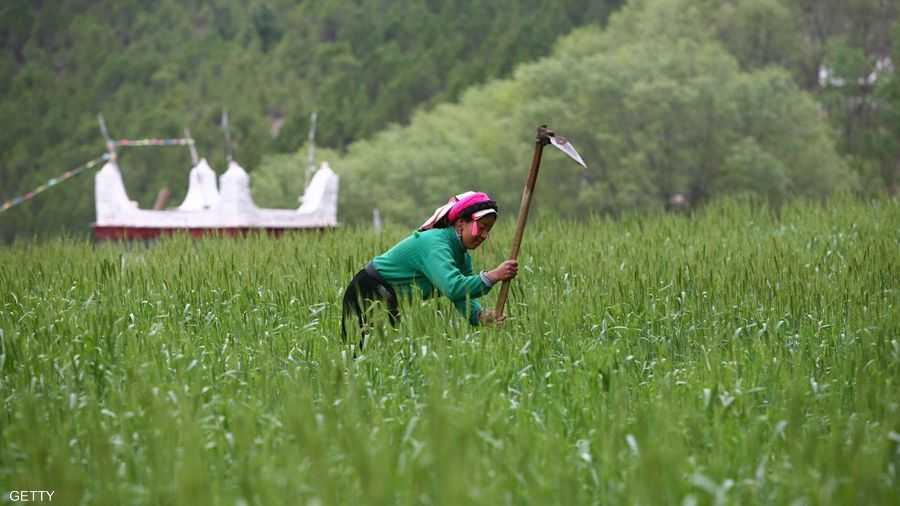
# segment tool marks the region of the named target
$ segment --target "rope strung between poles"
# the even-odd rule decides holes
[[[106,153],[100,157],[90,161],[80,166],[65,172],[60,176],[55,178],[51,178],[48,182],[38,187],[34,190],[16,197],[3,203],[0,207],[0,214],[18,205],[31,199],[36,195],[50,188],[79,174],[84,171],[92,168],[102,161],[109,160],[114,156],[110,153]],[[156,139],[155,138],[134,140],[126,139],[115,140],[110,142],[114,147],[167,146],[194,146],[194,138],[186,138]]]
[[[65,172],[58,177],[52,178],[32,191],[21,195],[5,202],[0,207],[0,214],[13,207],[31,199],[36,195],[85,171],[94,167],[101,162],[110,159],[110,154],[105,154],[100,157],[90,161],[80,166]]]
[[[173,146],[194,145],[194,138],[174,138],[172,139],[140,139],[136,140],[122,139],[113,141],[113,145],[118,146],[128,147],[126,146]]]

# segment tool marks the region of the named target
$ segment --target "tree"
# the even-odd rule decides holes
[[[571,138],[588,163],[588,170],[575,169],[567,159],[547,153],[541,171],[554,174],[553,184],[541,185],[539,211],[571,216],[665,206],[673,194],[687,195],[694,206],[720,194],[753,192],[777,202],[794,194],[818,198],[838,189],[856,187],[856,180],[836,151],[832,133],[813,98],[798,87],[788,73],[774,67],[745,72],[694,11],[697,7],[684,0],[658,0],[632,3],[613,16],[606,31],[585,27],[561,40],[552,57],[518,68],[513,78],[468,91],[459,102],[415,115],[408,128],[394,127],[367,142],[354,144],[338,165],[350,182],[342,187],[342,216],[364,220],[377,205],[385,218],[410,225],[452,192],[481,187],[498,198],[503,208],[515,209],[528,160],[534,127],[546,122]]]
[[[879,110],[879,123],[877,132],[873,137],[873,144],[877,147],[875,151],[878,156],[877,173],[889,195],[894,196],[900,194],[900,74],[896,71],[885,74],[883,79],[878,82],[875,94]],[[900,21],[894,26],[894,44],[891,57],[893,62],[900,62]]]
[[[251,172],[271,153],[294,153],[306,140],[306,119],[313,110],[320,113],[318,144],[342,149],[391,125],[408,123],[415,111],[457,99],[466,88],[509,73],[516,64],[548,54],[554,40],[575,26],[603,22],[620,1],[563,0],[547,10],[532,0],[501,0],[474,9],[466,2],[291,0],[187,2],[155,0],[150,10],[142,0],[60,0],[53,2],[7,1],[0,8],[0,39],[6,43],[0,54],[0,153],[0,197],[11,198],[104,151],[95,120],[102,111],[115,138],[180,136],[184,127],[190,127],[201,151],[214,167],[224,167],[224,143],[219,121],[223,108],[230,112],[237,159]],[[89,177],[82,176],[85,188],[74,181],[52,191],[60,200],[43,196],[13,212],[0,214],[0,241],[37,231],[86,230],[93,214]],[[168,185],[179,199],[190,164],[185,152],[166,149],[125,153],[121,166],[131,197],[147,207],[162,184]]]

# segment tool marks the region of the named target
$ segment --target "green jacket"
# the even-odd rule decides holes
[[[413,287],[418,288],[425,299],[435,296],[435,290],[449,298],[462,315],[467,317],[470,323],[478,326],[478,314],[481,306],[475,299],[489,292],[490,288],[477,273],[473,273],[471,257],[462,245],[453,228],[448,227],[413,233],[383,254],[375,257],[372,263],[380,276],[400,294],[410,295]]]

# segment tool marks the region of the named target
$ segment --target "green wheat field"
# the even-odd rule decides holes
[[[513,282],[506,324],[499,328],[470,328],[447,301],[411,301],[398,328],[377,335],[357,360],[339,338],[341,293],[352,274],[410,231],[392,226],[378,234],[360,227],[272,238],[190,240],[179,236],[147,244],[93,243],[82,238],[20,243],[0,249],[0,491],[54,490],[53,503],[95,505],[441,504],[445,505],[704,504],[900,504],[900,200],[865,202],[840,197],[827,203],[796,203],[775,212],[742,200],[716,203],[692,216],[658,214],[568,222],[535,217],[524,235],[519,278]],[[477,269],[494,267],[508,251],[515,219],[506,214],[485,246],[472,254]],[[497,289],[484,300],[492,307]]]

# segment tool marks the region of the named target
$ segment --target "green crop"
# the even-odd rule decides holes
[[[825,204],[797,203],[774,213],[740,201],[715,204],[694,216],[658,215],[570,222],[535,218],[527,229],[504,327],[471,328],[446,300],[408,302],[400,326],[380,332],[357,360],[339,338],[341,293],[354,272],[409,231],[390,227],[379,235],[364,229],[238,239],[165,239],[149,244],[92,243],[73,239],[19,243],[0,252],[0,490],[55,490],[55,504],[451,504],[899,504],[900,496],[900,201],[835,200]],[[487,244],[473,253],[476,268],[496,266],[508,250],[514,219],[505,215]],[[483,301],[492,306],[496,290]]]

